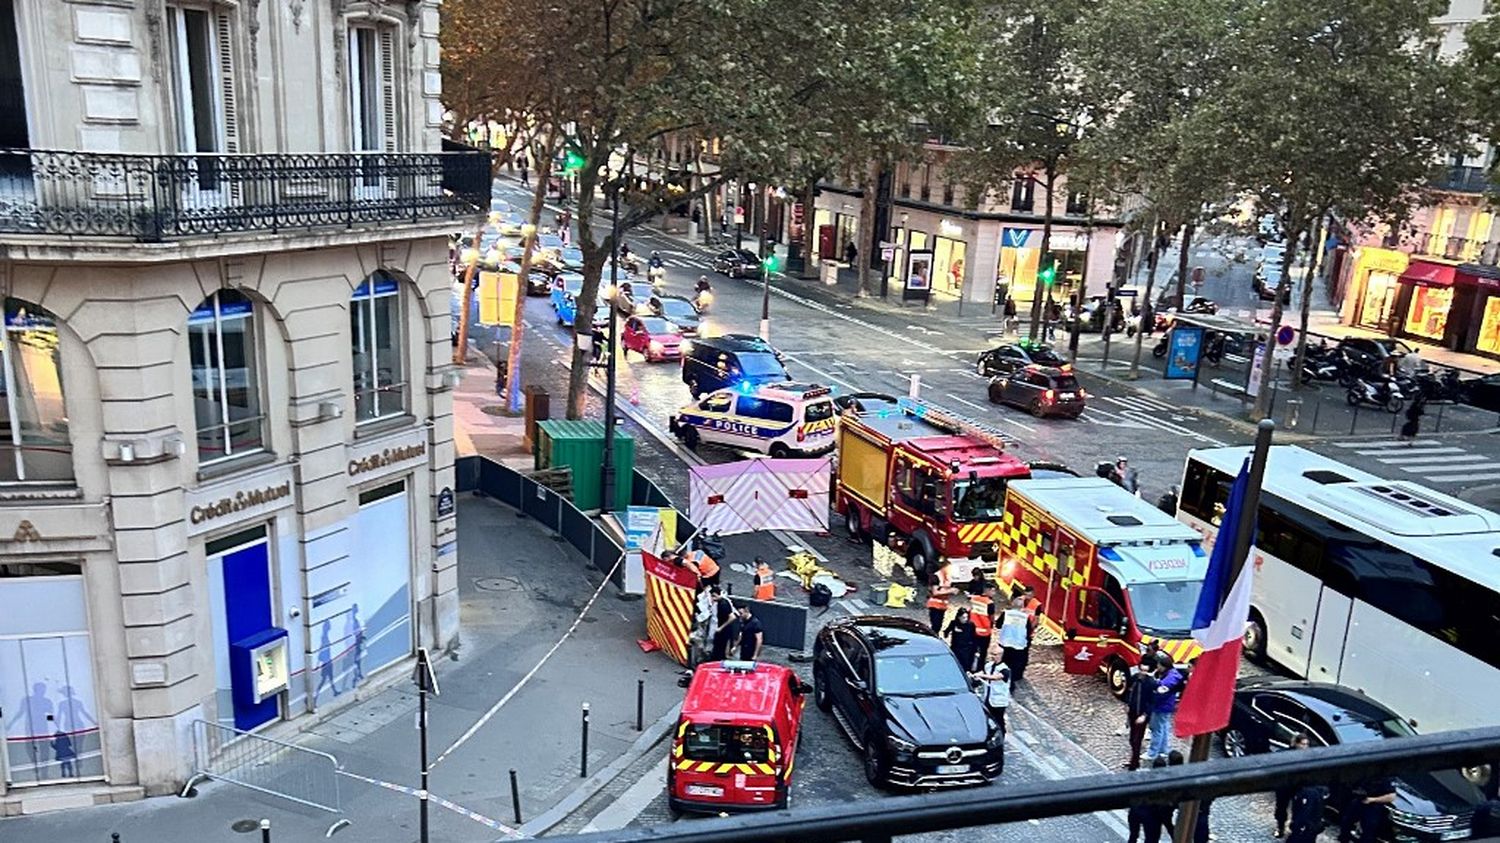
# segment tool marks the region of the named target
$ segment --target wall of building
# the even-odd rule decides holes
[[[311,698],[319,644],[314,626],[342,608],[339,582],[358,590],[361,548],[356,525],[360,493],[399,478],[406,480],[410,520],[409,612],[425,646],[446,647],[458,636],[456,557],[448,551],[456,533],[452,516],[436,517],[435,498],[454,484],[451,397],[444,375],[448,368],[450,283],[443,237],[155,265],[10,265],[4,271],[5,294],[50,310],[58,320],[66,404],[77,489],[4,490],[0,498],[0,559],[81,561],[88,604],[95,695],[109,782],[142,785],[151,793],[169,793],[189,772],[192,720],[216,720],[213,618],[205,544],[255,523],[269,527],[275,586],[274,624],[290,632],[294,680],[283,705],[284,717],[306,713],[332,698]],[[199,466],[187,321],[206,296],[221,288],[239,289],[254,299],[266,429],[266,453],[211,467]],[[384,270],[400,281],[407,416],[357,427],[352,394],[351,292],[376,270]],[[245,495],[286,487],[263,502],[241,505]],[[201,513],[223,499],[236,502],[209,516]]]
[[[442,132],[437,0],[337,0],[333,2],[240,0],[163,2],[159,0],[15,0],[32,148],[141,153],[176,152],[167,6],[210,10],[228,17],[233,39],[230,54],[240,150],[244,152],[337,152],[351,149],[347,40],[349,23],[369,23],[390,28],[394,35],[394,77],[408,95],[396,98],[398,150],[437,149]]]

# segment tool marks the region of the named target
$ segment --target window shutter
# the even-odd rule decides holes
[[[240,152],[239,123],[233,58],[233,45],[231,23],[229,14],[221,12],[215,15],[216,33],[223,121],[224,152],[231,154]]]
[[[397,150],[397,119],[395,83],[396,79],[395,66],[394,31],[389,27],[384,27],[379,30],[379,61],[380,65],[382,152],[393,152]]]

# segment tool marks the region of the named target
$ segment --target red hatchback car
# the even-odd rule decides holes
[[[632,316],[626,320],[623,330],[622,345],[627,352],[633,351],[642,354],[648,361],[658,361],[681,358],[683,350],[683,337],[672,324],[660,317],[652,316]]]

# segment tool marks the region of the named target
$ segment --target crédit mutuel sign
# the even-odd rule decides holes
[[[232,495],[228,495],[215,501],[193,506],[189,510],[190,522],[195,525],[277,501],[291,496],[292,482],[288,480],[276,485],[237,491]]]
[[[347,468],[348,474],[352,477],[426,456],[427,450],[426,441],[420,441],[410,445],[388,447],[360,458],[349,460]]]

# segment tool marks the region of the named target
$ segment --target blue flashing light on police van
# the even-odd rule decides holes
[[[754,385],[751,381],[745,380],[740,382],[739,387],[740,391],[745,394],[751,394],[754,390]]]
[[[1206,556],[1207,554],[1199,543],[1195,542],[1190,544],[1195,556],[1201,558]]]
[[[1098,556],[1103,559],[1117,562],[1122,561],[1122,557],[1114,548],[1108,547],[1101,547],[1098,551]]]

